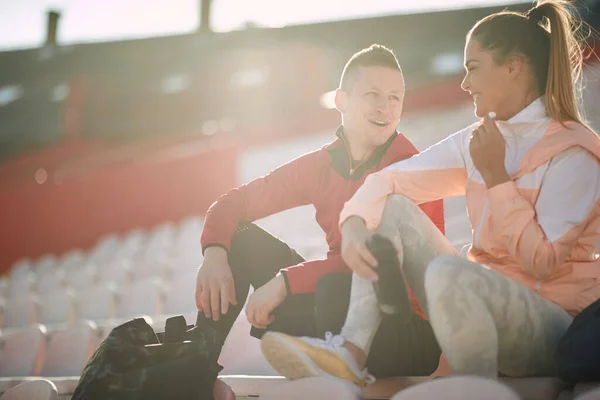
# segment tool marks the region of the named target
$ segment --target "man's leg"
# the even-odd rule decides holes
[[[237,305],[230,305],[226,315],[221,315],[218,321],[214,321],[210,318],[206,318],[202,312],[198,313],[196,325],[200,327],[208,325],[216,329],[221,334],[223,342],[225,340],[244,305],[248,296],[250,284],[256,289],[265,284],[274,277],[283,268],[297,264],[305,260],[296,251],[280,240],[253,223],[241,222],[232,239],[228,260],[232,272],[236,294]],[[301,307],[290,307],[302,301],[294,296],[290,296],[280,307],[284,311],[290,308],[296,309]],[[286,314],[278,309],[275,313],[276,319],[272,325],[279,326],[288,319]],[[253,328],[252,334],[260,337],[261,331]]]
[[[410,200],[402,196],[395,195],[388,197],[384,210],[381,223],[376,232],[390,238],[395,244],[405,280],[423,311],[428,316],[427,305],[424,287],[425,273],[429,264],[440,255],[448,254],[457,255],[457,251],[421,209]],[[373,340],[380,324],[382,315],[379,310],[377,298],[371,282],[353,273],[350,304],[348,314],[341,335],[348,341],[360,348],[368,355]]]
[[[518,283],[486,267],[455,256],[443,256],[433,262],[427,272],[425,282],[430,319],[436,335],[454,373],[477,375],[496,378],[499,372],[512,377],[535,376],[556,376],[557,370],[556,353],[557,343],[572,322],[572,317],[560,307]]]
[[[441,351],[432,328],[428,321],[415,314],[408,323],[404,323],[400,318],[384,317],[374,338],[366,363],[368,371],[377,378],[382,378],[402,376],[430,376],[438,367]]]
[[[372,283],[353,273],[349,309],[341,332],[341,336],[330,341],[306,338],[299,339],[283,335],[271,335],[262,345],[263,352],[274,368],[291,380],[325,373],[339,377],[359,385],[364,385],[367,379],[363,364],[356,353],[351,350],[350,345],[364,357],[369,355],[370,349],[383,317],[377,299]],[[438,257],[445,254],[457,255],[458,253],[425,213],[416,205],[405,197],[394,195],[387,199],[378,233],[391,239],[396,247],[405,282],[398,282],[398,284],[408,284],[423,311],[427,315],[427,304],[424,286],[425,273],[429,264]],[[412,307],[407,307],[405,312],[413,312]],[[428,369],[428,364],[422,368]],[[422,330],[426,331],[427,325]]]
[[[398,376],[427,376],[434,372],[438,365],[441,352],[430,324],[415,313],[411,304],[407,304],[408,309],[401,312],[411,314],[409,322],[404,324],[405,319],[394,315],[384,316],[374,339],[366,364],[370,373],[378,378]],[[317,337],[325,337],[326,332],[339,333],[343,325],[349,307],[352,275],[348,273],[334,273],[325,276],[318,282],[315,293],[315,307],[317,330]]]

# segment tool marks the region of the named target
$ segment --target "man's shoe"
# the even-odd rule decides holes
[[[305,337],[296,337],[277,332],[267,332],[261,339],[261,348],[264,355],[273,368],[282,375],[291,380],[295,380],[308,377],[325,376],[337,378],[354,385],[362,390],[367,384],[373,382],[374,378],[368,374],[366,369],[361,370],[351,353],[343,347],[344,337],[337,335],[332,335],[329,331],[324,339]]]

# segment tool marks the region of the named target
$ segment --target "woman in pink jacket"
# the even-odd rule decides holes
[[[461,87],[472,95],[479,122],[452,135],[418,155],[371,175],[342,211],[340,218],[343,258],[354,273],[348,314],[340,335],[328,335],[327,339],[297,338],[273,332],[263,337],[263,353],[277,371],[291,379],[324,374],[336,376],[361,386],[366,380],[365,360],[382,317],[372,283],[378,279],[376,261],[365,244],[374,231],[394,241],[405,280],[428,317],[441,348],[454,373],[496,377],[500,373],[514,377],[556,375],[555,347],[577,313],[600,297],[600,261],[593,250],[600,235],[600,140],[584,123],[578,110],[576,86],[581,68],[582,50],[575,34],[576,25],[564,1],[541,1],[526,14],[503,11],[480,20],[468,33],[464,56],[466,75]],[[456,195],[466,195],[467,209],[474,237],[467,259],[461,257],[416,204]]]

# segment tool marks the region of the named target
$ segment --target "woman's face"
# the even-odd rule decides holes
[[[510,67],[508,63],[504,64],[498,64],[494,58],[492,52],[483,49],[478,41],[471,37],[466,44],[464,52],[464,65],[466,69],[466,75],[461,85],[462,89],[468,92],[474,98],[475,112],[476,116],[480,118],[492,111],[495,112],[499,119],[508,113],[512,109],[510,100],[512,96],[514,81],[513,74],[510,73]]]

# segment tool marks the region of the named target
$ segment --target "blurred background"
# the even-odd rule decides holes
[[[401,129],[421,150],[474,120],[469,97],[458,87],[463,75],[462,56],[465,33],[479,18],[504,8],[526,10],[532,3],[485,0],[424,0],[416,2],[385,0],[352,3],[339,0],[309,0],[291,3],[272,0],[138,0],[97,2],[85,0],[0,0],[0,265],[3,272],[21,257],[37,258],[48,253],[58,255],[73,248],[88,249],[104,235],[179,221],[188,215],[201,215],[219,194],[331,139],[340,117],[333,108],[332,95],[345,62],[352,53],[375,42],[394,48],[406,76],[408,94]],[[586,74],[588,111],[599,104],[598,64],[589,59]],[[575,3],[584,20],[598,27],[600,1],[584,0]],[[463,219],[447,232],[456,244],[469,238],[468,227]],[[587,112],[592,124],[598,129],[598,112]]]
[[[98,2],[85,0],[0,0],[0,265],[1,272],[23,257],[36,258],[48,253],[59,254],[74,248],[88,249],[104,235],[179,221],[189,215],[201,215],[219,194],[331,140],[339,119],[331,100],[344,64],[352,53],[375,42],[393,48],[403,68],[408,89],[401,129],[421,150],[474,120],[469,97],[458,86],[463,74],[462,57],[465,33],[479,18],[504,8],[526,10],[532,3],[485,0],[423,0],[418,2],[379,0],[352,3],[339,0],[309,0],[291,3],[272,0],[138,0]],[[598,64],[591,58],[586,73],[588,111],[599,107]],[[598,27],[600,1],[588,0],[575,3],[583,19]],[[469,238],[466,220],[450,216],[449,236],[458,245]],[[599,128],[598,112],[587,112],[593,126]]]
[[[400,130],[421,150],[475,121],[471,99],[460,88],[463,72],[463,47],[466,33],[478,19],[502,9],[527,10],[533,3],[486,0],[375,0],[356,2],[337,0],[307,0],[296,2],[269,0],[55,0],[0,0],[0,274],[0,304],[3,328],[17,332],[38,323],[52,326],[77,322],[90,329],[89,320],[106,329],[89,337],[100,340],[118,320],[148,314],[160,330],[165,316],[184,313],[193,324],[196,307],[193,296],[196,270],[203,260],[199,243],[205,211],[220,194],[267,172],[289,160],[333,140],[340,118],[332,103],[343,65],[353,53],[376,42],[394,49],[405,73],[407,92]],[[6,345],[0,355],[0,377],[30,375],[61,376],[78,375],[94,347],[82,342],[80,354],[66,333],[53,335],[41,371],[33,361],[44,336],[36,327],[32,338]],[[291,245],[307,259],[326,255],[324,234],[313,220],[314,208],[304,206],[258,222]],[[234,329],[235,340],[224,354],[225,373],[272,373],[255,343],[248,348],[248,324],[242,312]],[[600,132],[600,62],[586,52],[584,105],[589,123]],[[462,196],[445,200],[446,234],[458,250],[470,242],[471,233]],[[583,20],[600,29],[600,0],[581,0],[574,3]],[[590,48],[600,50],[600,42],[590,39]],[[81,330],[72,337],[82,339]]]

